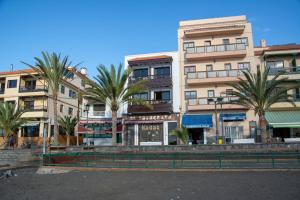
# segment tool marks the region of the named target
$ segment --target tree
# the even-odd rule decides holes
[[[58,145],[58,124],[57,120],[58,116],[57,111],[57,104],[59,88],[60,84],[65,81],[71,77],[72,77],[72,71],[68,69],[70,68],[74,68],[74,69],[79,65],[74,65],[76,66],[72,67],[70,62],[68,56],[66,56],[62,58],[60,54],[54,53],[50,54],[47,52],[42,52],[42,59],[37,57],[33,58],[35,59],[35,65],[31,65],[24,62],[21,62],[33,69],[38,75],[37,77],[38,77],[46,81],[47,85],[51,92],[52,97],[51,95],[53,105],[54,117],[53,121],[54,125],[54,143]]]
[[[171,133],[171,135],[175,136],[179,139],[182,144],[188,144],[189,138],[188,130],[185,128],[178,128],[174,130]]]
[[[6,141],[6,145],[8,145],[8,139],[13,133],[14,132],[21,127],[21,125],[25,123],[26,121],[26,119],[22,118],[21,117],[24,112],[24,110],[19,107],[15,104],[7,102],[3,103],[0,103],[0,128],[3,129],[4,133],[4,136]]]
[[[294,107],[295,105],[291,98],[293,96],[287,93],[287,92],[292,89],[296,88],[296,82],[290,80],[286,77],[281,77],[285,72],[279,72],[270,77],[269,68],[267,68],[262,72],[259,66],[257,68],[257,73],[252,73],[248,70],[242,71],[244,78],[239,78],[238,82],[229,83],[228,85],[234,88],[233,95],[239,98],[231,103],[241,105],[249,109],[253,109],[255,113],[259,118],[259,128],[261,131],[262,141],[266,143],[269,136],[266,130],[266,124],[265,113],[270,110],[271,106],[276,103],[284,101],[291,103]]]
[[[122,64],[120,64],[116,72],[115,66],[111,65],[110,71],[103,65],[97,66],[98,75],[94,77],[95,81],[87,80],[87,88],[86,86],[87,93],[86,97],[94,100],[99,102],[107,104],[110,108],[112,113],[112,145],[116,145],[117,113],[121,106],[127,103],[138,103],[147,106],[147,102],[141,99],[137,99],[133,98],[134,94],[144,91],[144,81],[139,81],[134,84],[126,84],[130,75],[133,70],[127,69],[122,72]]]
[[[71,145],[70,144],[70,136],[73,132],[74,133],[75,126],[77,125],[78,121],[79,120],[75,117],[72,118],[71,116],[64,116],[63,118],[59,118],[58,122],[61,127],[65,130],[67,137],[67,146]]]

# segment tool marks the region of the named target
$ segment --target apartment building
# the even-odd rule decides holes
[[[10,102],[16,104],[26,110],[22,117],[28,119],[27,123],[20,128],[18,132],[19,144],[22,144],[26,140],[39,144],[43,143],[43,133],[46,129],[49,137],[53,135],[54,125],[53,127],[54,116],[54,112],[51,95],[51,93],[44,79],[38,79],[38,75],[33,69],[23,69],[25,70],[20,70],[5,72],[0,72],[0,102]],[[77,116],[79,101],[77,93],[83,90],[83,81],[86,76],[72,68],[70,68],[71,73],[70,77],[63,82],[60,86],[60,90],[58,96],[58,104],[57,102],[58,115],[62,117],[68,115]]]
[[[219,143],[222,141],[227,143],[231,143],[238,139],[251,137],[250,126],[258,120],[253,111],[249,110],[242,106],[230,104],[230,101],[237,97],[232,96],[232,89],[227,84],[238,80],[242,75],[242,70],[249,69],[253,72],[256,68],[256,62],[254,56],[254,52],[251,23],[247,21],[246,16],[235,16],[233,17],[213,18],[209,19],[182,21],[180,22],[178,32],[178,47],[180,71],[181,76],[180,83],[182,114],[182,126],[188,128],[190,136],[190,143],[197,144]]]
[[[263,69],[269,69],[269,76],[270,78],[280,72],[285,72],[284,76],[289,78],[289,80],[297,80],[300,84],[300,45],[294,44],[279,45],[267,46],[266,41],[262,39],[260,46],[255,48],[255,54],[257,62],[261,67]],[[281,102],[277,103],[272,106],[271,111],[266,113],[266,118],[268,122],[269,127],[269,131],[274,138],[277,138],[282,141],[287,139],[285,138],[293,138],[300,137],[300,89],[296,88],[287,92],[292,95],[291,99],[296,105],[296,107],[289,103],[285,102]]]
[[[137,105],[131,104],[127,106],[127,112],[124,117],[125,139],[128,145],[163,145],[176,144],[176,138],[169,133],[179,125],[180,118],[179,114],[180,110],[179,75],[178,55],[177,52],[164,52],[160,53],[156,53],[125,56],[125,68],[131,68],[133,72],[127,84],[134,84],[140,80],[145,80],[145,91],[137,94],[133,97],[146,100],[151,106]]]

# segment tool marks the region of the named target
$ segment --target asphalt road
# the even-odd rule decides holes
[[[114,199],[131,200],[154,200],[158,199],[167,200],[175,200],[182,199],[191,200],[195,199],[224,200],[261,200],[265,199],[278,200],[300,200],[300,171],[262,172],[167,172],[133,171],[95,172],[73,172],[62,174],[40,175],[35,173],[37,169],[22,169],[15,171],[18,176],[0,180],[0,200],[26,199],[31,200],[37,200],[41,199],[45,200],[60,199],[66,200],[70,199],[75,200],[97,199],[110,200]]]

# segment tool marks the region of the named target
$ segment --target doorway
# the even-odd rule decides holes
[[[189,130],[188,128],[189,136],[189,142],[192,142],[192,144],[204,144],[204,129],[202,128],[190,128]]]
[[[290,138],[291,134],[290,133],[290,128],[274,128],[273,131],[273,137],[275,138],[279,137],[277,138],[281,138],[281,141],[284,141],[283,137],[284,138]]]

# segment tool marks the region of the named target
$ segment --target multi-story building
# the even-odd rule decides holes
[[[24,140],[29,140],[40,145],[43,141],[43,133],[46,129],[49,137],[53,135],[54,125],[53,127],[54,116],[54,112],[51,95],[52,93],[43,79],[38,79],[38,75],[33,69],[26,69],[22,70],[5,72],[0,72],[0,102],[10,102],[16,104],[26,110],[22,117],[29,120],[18,130],[19,144],[24,142]],[[60,90],[58,96],[58,104],[57,102],[58,115],[61,117],[68,115],[77,116],[77,111],[80,105],[79,99],[77,93],[83,90],[83,80],[86,76],[72,68],[70,68],[71,74],[69,78],[64,81],[60,86]]]
[[[178,56],[177,52],[161,52],[163,53],[158,53],[135,55],[125,56],[125,68],[131,68],[133,72],[127,84],[134,84],[140,80],[145,80],[145,91],[137,94],[133,97],[146,100],[150,106],[129,104],[127,108],[127,114],[124,119],[125,129],[126,130],[125,139],[128,145],[167,145],[176,143],[176,139],[169,133],[178,126],[179,122],[180,103],[179,82],[179,73]]]
[[[247,21],[245,16],[230,17],[206,19],[199,20],[181,21],[178,32],[178,48],[181,80],[180,81],[180,87],[182,107],[182,126],[188,128],[190,136],[190,143],[197,144],[216,143],[222,138],[223,142],[230,143],[237,139],[251,137],[249,122],[257,121],[253,111],[249,111],[244,107],[229,103],[236,98],[232,94],[232,88],[226,84],[236,82],[242,75],[242,70],[249,69],[254,72],[256,68],[255,65],[251,23]]]
[[[292,80],[300,81],[300,45],[294,44],[281,45],[267,46],[265,40],[262,40],[260,46],[255,48],[255,55],[258,63],[263,70],[269,68],[269,77],[271,78],[279,72],[284,72],[283,77],[287,77]],[[280,138],[281,141],[285,138],[291,138],[300,137],[300,84],[299,88],[293,89],[287,92],[292,96],[290,100],[291,100],[295,103],[296,107],[291,104],[287,102],[280,102],[275,104],[271,107],[271,111],[266,113],[266,118],[268,122],[271,135],[275,138]],[[287,84],[287,88],[292,85]]]

